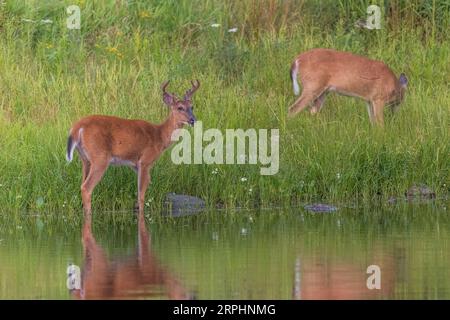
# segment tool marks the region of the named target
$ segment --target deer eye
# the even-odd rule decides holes
[[[177,108],[179,111],[183,111],[183,107],[179,107]]]

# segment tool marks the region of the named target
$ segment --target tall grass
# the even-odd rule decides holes
[[[194,99],[198,119],[202,120],[204,128],[280,128],[280,172],[274,176],[259,176],[259,166],[173,165],[168,151],[164,154],[152,171],[152,184],[147,194],[148,207],[158,207],[167,191],[201,196],[212,206],[219,205],[226,207],[284,205],[319,199],[338,202],[382,199],[401,194],[414,183],[426,183],[440,195],[449,193],[450,40],[449,35],[450,8],[447,1],[378,1],[383,13],[382,29],[370,31],[355,28],[354,21],[365,16],[369,1],[303,1],[299,0],[193,1],[23,1],[4,1],[0,8],[0,204],[5,208],[39,210],[49,209],[78,210],[81,206],[79,191],[81,172],[79,160],[67,166],[64,155],[67,132],[73,122],[83,116],[96,113],[161,122],[168,114],[161,100],[160,84],[167,79],[172,79],[171,88],[181,94],[189,85],[189,80],[199,78],[202,84]],[[288,105],[294,101],[287,69],[297,53],[314,47],[327,47],[350,51],[385,61],[396,73],[405,72],[410,82],[406,100],[398,114],[387,116],[385,130],[370,127],[363,102],[353,99],[330,95],[321,114],[312,118],[306,111],[289,122],[286,117]],[[94,192],[94,207],[106,209],[127,209],[132,207],[136,191],[136,179],[131,169],[111,168]],[[75,3],[81,7],[81,30],[67,30],[65,7]],[[227,32],[236,27],[238,32]]]

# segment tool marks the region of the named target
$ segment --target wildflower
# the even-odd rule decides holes
[[[116,56],[121,59],[123,58],[123,54],[116,48],[118,47],[107,47],[106,50],[110,53]]]
[[[229,33],[234,33],[238,31],[238,29],[239,28],[235,27],[228,30]]]
[[[53,21],[49,19],[44,19],[46,20],[41,20],[41,23],[45,24],[49,24],[53,23]]]
[[[339,173],[337,173],[336,176],[337,179],[340,179],[341,178],[341,174]]]
[[[250,193],[253,191],[252,188],[249,188],[248,191]]]
[[[240,234],[243,236],[245,236],[249,233],[248,232],[246,228],[242,228]]]
[[[211,24],[212,29],[213,28],[217,28],[220,27],[220,24],[216,23],[215,23]]]
[[[140,11],[139,13],[139,17],[145,19],[145,18],[149,18],[151,16],[149,12],[145,10],[144,11]]]
[[[242,177],[241,180],[241,182],[246,182],[248,179],[246,177]]]
[[[218,174],[218,168],[216,168],[212,170],[211,174],[216,175]]]
[[[50,49],[54,47],[53,44],[49,43],[47,43],[46,45],[45,43],[45,48],[48,49]]]
[[[118,52],[118,49],[115,47],[107,47],[106,50],[111,53],[115,53],[114,54]]]
[[[153,198],[151,198],[144,204],[148,207],[151,205],[149,204],[153,202]]]

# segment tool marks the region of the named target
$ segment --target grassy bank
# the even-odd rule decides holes
[[[161,100],[160,84],[167,79],[172,79],[172,89],[182,94],[192,79],[198,78],[202,84],[194,99],[197,118],[203,121],[203,128],[280,128],[280,170],[276,176],[259,176],[259,166],[174,165],[170,160],[170,151],[166,152],[152,170],[152,184],[147,194],[149,208],[159,206],[166,192],[175,192],[200,196],[213,206],[218,204],[229,207],[290,204],[318,199],[337,202],[369,201],[401,194],[414,183],[425,183],[441,195],[449,193],[450,138],[449,133],[450,98],[450,38],[449,34],[450,8],[446,1],[394,1],[383,7],[383,29],[370,31],[355,28],[354,22],[367,14],[365,1],[226,1],[179,1],[5,1],[0,7],[0,205],[4,208],[40,210],[54,209],[71,210],[81,208],[80,191],[81,167],[78,160],[68,165],[64,157],[67,132],[73,122],[84,115],[96,113],[161,122],[168,113]],[[306,111],[292,120],[287,119],[287,107],[294,99],[288,74],[290,63],[298,53],[314,47],[327,47],[350,51],[383,60],[398,74],[405,71],[409,79],[407,98],[399,112],[393,116],[386,114],[385,130],[371,128],[363,101],[331,95],[319,116],[311,116]],[[135,200],[136,178],[131,169],[111,167],[94,192],[94,207],[110,209],[129,209]],[[81,7],[81,30],[67,30],[65,8],[74,2]],[[227,32],[236,26],[237,32]]]

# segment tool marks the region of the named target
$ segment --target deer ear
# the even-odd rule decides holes
[[[405,74],[402,73],[399,78],[399,82],[402,87],[406,88],[408,83],[408,80]]]
[[[172,95],[168,93],[164,93],[163,95],[163,99],[164,103],[168,106],[171,106],[173,103],[174,105],[175,99]]]

